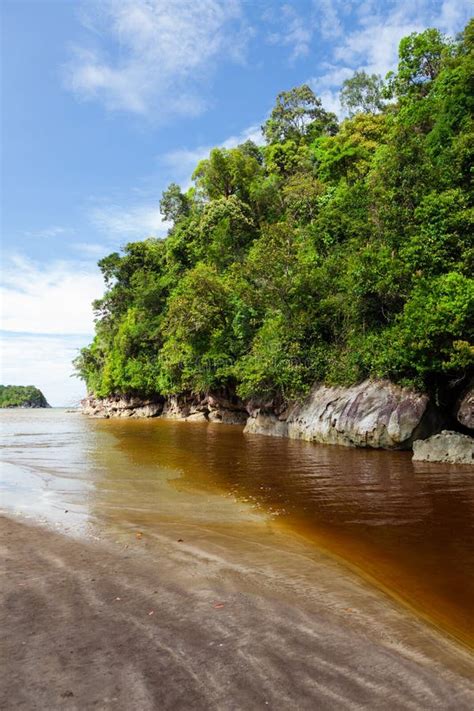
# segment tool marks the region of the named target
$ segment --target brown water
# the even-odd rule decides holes
[[[107,526],[110,530],[151,529],[159,521],[231,529],[235,536],[252,526],[254,533],[271,527],[300,537],[338,557],[381,588],[465,643],[474,646],[474,473],[471,467],[441,465],[413,464],[409,453],[346,449],[243,434],[240,427],[154,420],[146,421],[92,420],[60,410],[26,411],[0,411],[2,430],[2,508],[70,527],[75,533],[92,533]]]

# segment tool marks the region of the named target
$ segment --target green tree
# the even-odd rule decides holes
[[[186,195],[182,193],[181,188],[175,183],[171,183],[163,193],[160,202],[160,211],[166,221],[170,221],[175,224],[188,215],[190,211],[189,199]]]
[[[421,33],[413,33],[409,36],[402,39],[399,48],[399,60],[397,73],[390,72],[387,76],[388,82],[388,94],[401,99],[408,97],[424,97],[430,89],[431,84],[437,77],[443,64],[443,60],[452,48],[452,43],[436,29],[430,28]]]
[[[277,96],[276,103],[269,118],[261,128],[267,143],[283,143],[291,139],[297,143],[307,137],[315,137],[315,133],[334,133],[337,129],[337,122],[334,115],[324,110],[320,100],[308,85],[303,85],[281,93]]]
[[[232,149],[222,149],[216,148],[211,151],[209,158],[200,162],[193,174],[198,189],[205,199],[209,200],[235,195],[244,201],[248,200],[251,182],[261,173],[261,167],[259,161],[246,143],[242,146]]]
[[[360,112],[365,113],[377,113],[383,110],[384,106],[383,93],[383,81],[379,74],[368,74],[364,71],[356,71],[352,77],[347,79],[343,82],[340,98],[342,106],[347,110],[350,117]]]

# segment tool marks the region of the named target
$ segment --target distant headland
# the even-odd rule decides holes
[[[49,408],[50,406],[42,392],[37,387],[33,386],[0,385],[0,408]]]

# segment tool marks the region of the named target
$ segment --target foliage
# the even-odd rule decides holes
[[[247,142],[240,147],[228,150],[216,148],[211,151],[209,158],[201,161],[194,172],[193,177],[195,179],[198,190],[204,198],[210,200],[234,195],[243,200],[248,200],[248,190],[252,181],[261,171],[261,167],[256,155],[249,150],[251,142]]]
[[[342,89],[340,95],[342,106],[348,110],[349,116],[353,116],[357,113],[377,113],[383,110],[384,106],[383,95],[383,82],[380,75],[374,74],[369,75],[364,71],[356,71],[352,77],[347,79],[343,82]]]
[[[380,78],[359,73],[344,85],[343,98],[351,116],[339,125],[307,85],[281,93],[263,131],[268,144],[261,149],[250,141],[231,149],[215,149],[196,168],[193,187],[185,194],[174,184],[162,195],[161,210],[172,226],[166,239],[133,243],[99,262],[108,290],[95,304],[96,334],[92,344],[80,352],[75,365],[91,391],[102,396],[114,393],[167,394],[189,391],[202,392],[228,387],[245,397],[276,397],[285,402],[302,396],[315,381],[350,384],[367,377],[387,378],[434,392],[465,382],[473,369],[474,270],[472,178],[473,112],[473,23],[453,42],[432,29],[401,40],[398,71],[389,76],[384,92],[393,102],[382,101]]]
[[[334,114],[327,112],[322,106],[321,101],[314,93],[308,85],[303,85],[287,91],[283,91],[277,96],[276,103],[269,118],[262,128],[265,138],[269,144],[285,142],[291,140],[297,142],[324,133],[334,134],[337,130],[337,120]]]
[[[160,210],[165,220],[170,221],[175,224],[181,219],[185,217],[189,214],[190,206],[188,197],[182,193],[181,189],[176,183],[171,183],[167,189],[163,194],[160,203]]]
[[[451,45],[437,29],[430,28],[421,33],[413,33],[409,36],[401,40],[399,50],[399,61],[397,73],[390,76],[389,92],[395,93],[398,98],[418,98],[426,96],[430,90],[431,83],[435,80],[442,68],[444,59],[451,49]]]

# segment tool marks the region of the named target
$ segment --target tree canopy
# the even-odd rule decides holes
[[[317,97],[307,84],[279,93],[274,107],[269,118],[261,129],[268,143],[283,143],[289,140],[299,141],[314,137],[322,133],[335,133],[337,129],[337,120],[334,114],[326,111],[322,106],[321,100]]]
[[[383,82],[380,75],[374,74],[369,75],[364,71],[356,71],[352,77],[345,80],[343,84],[340,97],[342,106],[348,110],[349,116],[353,116],[356,113],[377,113],[383,110],[384,106],[383,95]]]

